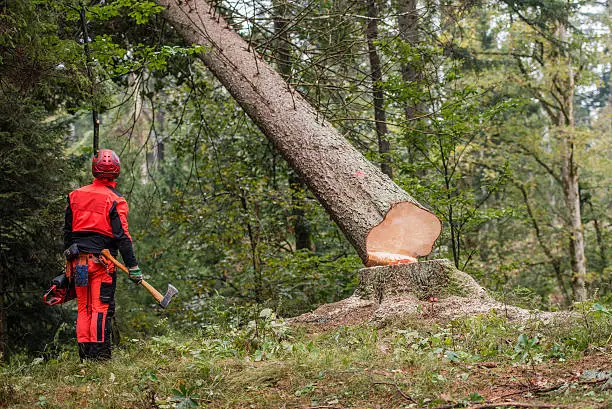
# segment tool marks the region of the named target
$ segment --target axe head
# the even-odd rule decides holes
[[[173,285],[169,284],[168,283],[168,288],[163,298],[160,302],[159,304],[162,308],[166,308],[168,304],[169,304],[171,300],[178,292],[178,291]]]

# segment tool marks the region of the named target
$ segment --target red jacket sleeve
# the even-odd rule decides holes
[[[118,248],[127,267],[132,267],[138,264],[133,250],[132,239],[129,233],[128,222],[128,216],[129,210],[127,202],[122,198],[120,198],[114,202],[110,212],[110,220],[114,238],[117,242]]]

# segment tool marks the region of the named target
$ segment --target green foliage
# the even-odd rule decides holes
[[[417,85],[405,83],[399,76],[390,76],[388,87],[394,102],[411,106],[420,106],[422,110],[432,112],[427,118],[402,129],[402,139],[398,141],[407,154],[398,157],[400,170],[399,184],[429,205],[444,223],[442,243],[438,251],[441,255],[452,258],[457,268],[466,268],[478,250],[470,244],[470,236],[479,230],[484,224],[510,217],[515,210],[500,203],[495,207],[490,207],[489,202],[502,192],[510,175],[508,163],[499,164],[497,169],[489,168],[482,160],[482,149],[489,141],[487,129],[503,115],[515,108],[516,102],[511,99],[495,102],[490,91],[473,82],[469,74],[457,60],[448,61],[443,58],[444,49],[433,49],[425,44],[420,48],[408,46],[399,41],[386,49],[389,53],[403,52],[401,57],[407,61],[414,62],[413,53],[424,59],[419,67],[423,72],[423,81]]]
[[[132,210],[130,225],[143,272],[150,275],[152,283],[163,287],[168,280],[182,291],[168,312],[186,326],[215,324],[224,325],[233,320],[242,320],[251,303],[264,304],[283,316],[304,312],[319,304],[331,302],[350,295],[356,283],[356,271],[362,264],[324,211],[309,194],[302,193],[303,209],[307,214],[314,243],[314,249],[297,251],[293,231],[292,202],[296,196],[289,188],[289,170],[255,127],[245,121],[245,117],[222,90],[215,89],[210,76],[194,66],[189,79],[152,95],[152,101],[159,104],[168,128],[177,127],[165,144],[164,161],[158,169],[150,168],[148,185],[133,184],[144,164],[136,155],[134,161],[122,159],[125,165],[119,189],[124,190],[134,186],[129,202]],[[146,317],[139,313],[126,324],[144,334],[153,333]],[[119,300],[135,310],[143,308],[138,303],[146,302],[146,294],[137,298],[119,293]],[[199,99],[189,99],[182,107],[177,105],[179,98],[192,92],[197,93]],[[205,110],[201,110],[200,103],[205,100],[211,101]]]
[[[91,45],[92,52],[95,53],[97,61],[104,70],[105,74],[111,78],[124,76],[131,73],[140,72],[144,70],[161,73],[167,70],[173,59],[185,59],[192,55],[205,51],[202,46],[183,47],[179,46],[151,45],[141,43],[130,46],[129,50],[115,43],[111,34],[104,34],[96,36]]]
[[[128,16],[134,20],[137,25],[148,23],[151,17],[152,16],[163,11],[164,7],[158,5],[152,1],[117,0],[116,0],[106,4],[95,5],[88,10],[89,14],[102,22],[118,16],[125,12],[126,12]]]
[[[520,334],[514,347],[515,353],[514,359],[518,360],[522,362],[533,362],[538,358],[537,355],[539,341],[536,335],[532,338],[525,334]]]
[[[60,320],[72,314],[61,308],[53,310],[49,308],[43,309],[41,299],[43,291],[54,276],[61,274],[63,266],[59,257],[61,247],[59,243],[65,200],[62,193],[70,167],[63,157],[61,135],[66,131],[63,123],[46,123],[46,111],[33,100],[20,98],[4,92],[0,104],[0,147],[2,185],[0,189],[1,253],[2,278],[1,283],[4,328],[12,335],[8,340],[6,353],[24,348],[41,350],[59,332]],[[38,336],[24,338],[24,334],[36,332]]]
[[[54,8],[45,3],[39,5],[35,2],[7,1],[6,11],[1,17],[3,34],[0,38],[0,63],[3,81],[3,92],[16,92],[19,96],[30,99],[50,112],[62,106],[73,107],[81,103],[86,92],[83,88],[86,81],[84,68],[80,63],[81,48],[75,41],[64,39],[58,36],[58,21],[61,17]]]
[[[177,403],[176,407],[177,409],[194,408],[199,407],[198,401],[199,397],[198,393],[193,393],[197,386],[193,386],[188,388],[185,385],[181,384],[178,389],[172,389],[173,396],[170,400]]]

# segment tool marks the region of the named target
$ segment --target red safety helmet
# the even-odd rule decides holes
[[[118,155],[113,151],[109,149],[99,149],[92,160],[92,172],[94,177],[100,179],[104,178],[113,179],[117,178],[120,173],[120,161]]]

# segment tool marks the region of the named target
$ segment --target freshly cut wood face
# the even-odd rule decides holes
[[[374,227],[369,233],[366,239],[366,244],[368,259],[366,266],[386,265],[417,261],[417,257],[429,255],[441,231],[441,222],[433,213],[411,202],[401,202],[393,205],[381,223]]]
[[[415,262],[419,260],[411,256],[386,252],[368,252],[368,260],[366,266],[368,267],[388,265],[401,264]]]

